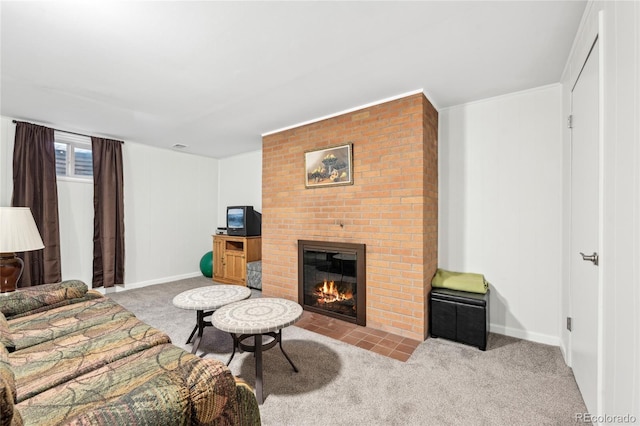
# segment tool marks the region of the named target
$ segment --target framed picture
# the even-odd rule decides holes
[[[348,185],[353,184],[353,171],[352,150],[353,144],[345,144],[345,145],[330,147],[319,150],[309,151],[305,152],[305,184],[306,188],[341,185]]]

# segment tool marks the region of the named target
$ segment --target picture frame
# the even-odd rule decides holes
[[[318,150],[305,151],[305,188],[311,188],[331,186],[353,185],[353,143],[329,147]]]

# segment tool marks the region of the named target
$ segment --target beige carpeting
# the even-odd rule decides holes
[[[301,372],[295,374],[277,347],[264,353],[264,404],[260,407],[263,424],[268,426],[297,425],[367,425],[564,425],[575,424],[575,414],[587,412],[571,371],[564,363],[559,348],[530,342],[491,333],[487,352],[441,339],[429,339],[421,344],[405,363],[292,325],[283,331],[283,346]],[[115,300],[133,312],[141,319],[167,333],[175,344],[186,349],[192,348],[184,343],[195,323],[195,312],[175,308],[171,302],[175,295],[187,289],[213,284],[208,278],[200,277],[109,294]],[[205,331],[199,354],[226,362],[231,351],[231,337],[209,326]],[[232,372],[253,384],[255,379],[255,368],[252,353],[237,354],[230,366]],[[254,297],[260,297],[260,293],[254,290]]]

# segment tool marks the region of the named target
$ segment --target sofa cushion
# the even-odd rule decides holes
[[[253,388],[241,378],[235,377],[236,387],[235,406],[233,410],[228,409],[223,412],[220,417],[216,419],[216,425],[232,425],[255,426],[260,426],[261,422],[259,409],[256,403],[256,399]]]
[[[188,400],[191,419],[190,424],[196,425],[207,424],[200,419],[211,419],[227,406],[229,398],[236,394],[235,383],[229,370],[219,361],[199,358],[171,344],[163,344],[131,355],[77,377],[16,404],[26,424],[58,424],[73,421],[77,424],[88,424],[79,421],[83,419],[95,419],[106,413],[106,405],[115,406],[125,405],[117,409],[118,415],[125,415],[127,410],[134,412],[137,406],[147,407],[145,403],[156,404],[156,410],[163,411],[170,410],[167,406],[184,394],[170,388],[167,381],[154,378],[166,375],[179,386],[183,387],[189,391]],[[153,390],[147,387],[148,381],[161,385],[155,395]],[[203,401],[205,394],[214,401]],[[83,413],[92,412],[88,418],[83,417]],[[133,421],[116,424],[137,424]],[[132,394],[137,396],[132,399],[127,398]],[[143,424],[154,424],[144,420]],[[194,398],[197,406],[193,407]],[[165,395],[163,389],[170,393]]]
[[[6,318],[2,312],[0,312],[0,345],[4,346],[9,352],[15,350],[15,344],[12,337],[8,322],[7,322]]]
[[[187,386],[190,391],[190,398],[193,408],[195,417],[200,424],[211,424],[224,410],[230,399],[235,398],[235,381],[230,371],[225,365],[218,361],[207,359],[198,360],[194,359],[184,365],[182,369],[190,370],[186,373],[187,381]]]
[[[11,334],[16,349],[20,350],[62,337],[69,334],[90,328],[105,322],[128,317],[135,317],[132,313],[110,299],[105,297],[67,305],[30,315],[20,317],[10,320]]]
[[[9,319],[17,315],[24,313],[33,313],[33,311],[47,306],[56,305],[62,302],[83,297],[88,291],[86,284],[76,279],[53,284],[48,284],[27,288],[23,288],[3,296],[0,300],[0,311]]]
[[[124,395],[87,410],[65,423],[69,426],[96,426],[123,425],[132,426],[143,425],[166,426],[185,426],[190,425],[189,398],[189,390],[184,386],[180,386],[171,372],[155,377]]]
[[[69,334],[53,340],[14,352],[10,356],[18,389],[18,402],[23,400],[120,359],[154,346],[170,342],[169,337],[164,333],[146,324],[135,317],[128,317],[104,322],[84,330]]]

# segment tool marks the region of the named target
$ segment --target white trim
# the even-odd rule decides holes
[[[202,273],[198,271],[199,272],[194,272],[185,274],[172,276],[134,283],[127,283],[123,285],[116,285],[115,287],[111,287],[107,289],[103,287],[93,289],[103,294],[126,291],[145,287],[157,284],[161,284],[179,280],[197,277],[202,275]]]
[[[317,122],[332,118],[367,108],[396,100],[421,93],[424,94],[424,89],[420,89],[418,90],[412,91],[373,102],[334,113],[321,117],[313,119],[267,132],[261,134],[262,137],[282,132],[288,130],[300,127]]]
[[[598,313],[597,352],[596,406],[598,413],[602,413],[604,408],[604,309],[604,274],[607,267],[606,249],[604,248],[605,234],[604,230],[605,224],[604,190],[605,186],[604,178],[605,162],[604,141],[605,129],[604,112],[605,98],[605,61],[606,55],[605,48],[606,36],[604,24],[604,10],[599,10],[597,17],[598,21],[599,77],[599,93],[598,110],[599,118],[598,153],[599,157],[598,172],[598,220],[598,253],[601,260],[598,270]]]
[[[71,182],[89,184],[94,184],[93,177],[94,176],[82,178],[75,176],[67,176],[57,175],[56,178],[57,181],[67,181]]]
[[[556,336],[528,331],[523,329],[509,327],[491,323],[490,326],[490,332],[526,340],[547,345],[559,346],[563,352],[563,349],[561,345],[560,337]]]

